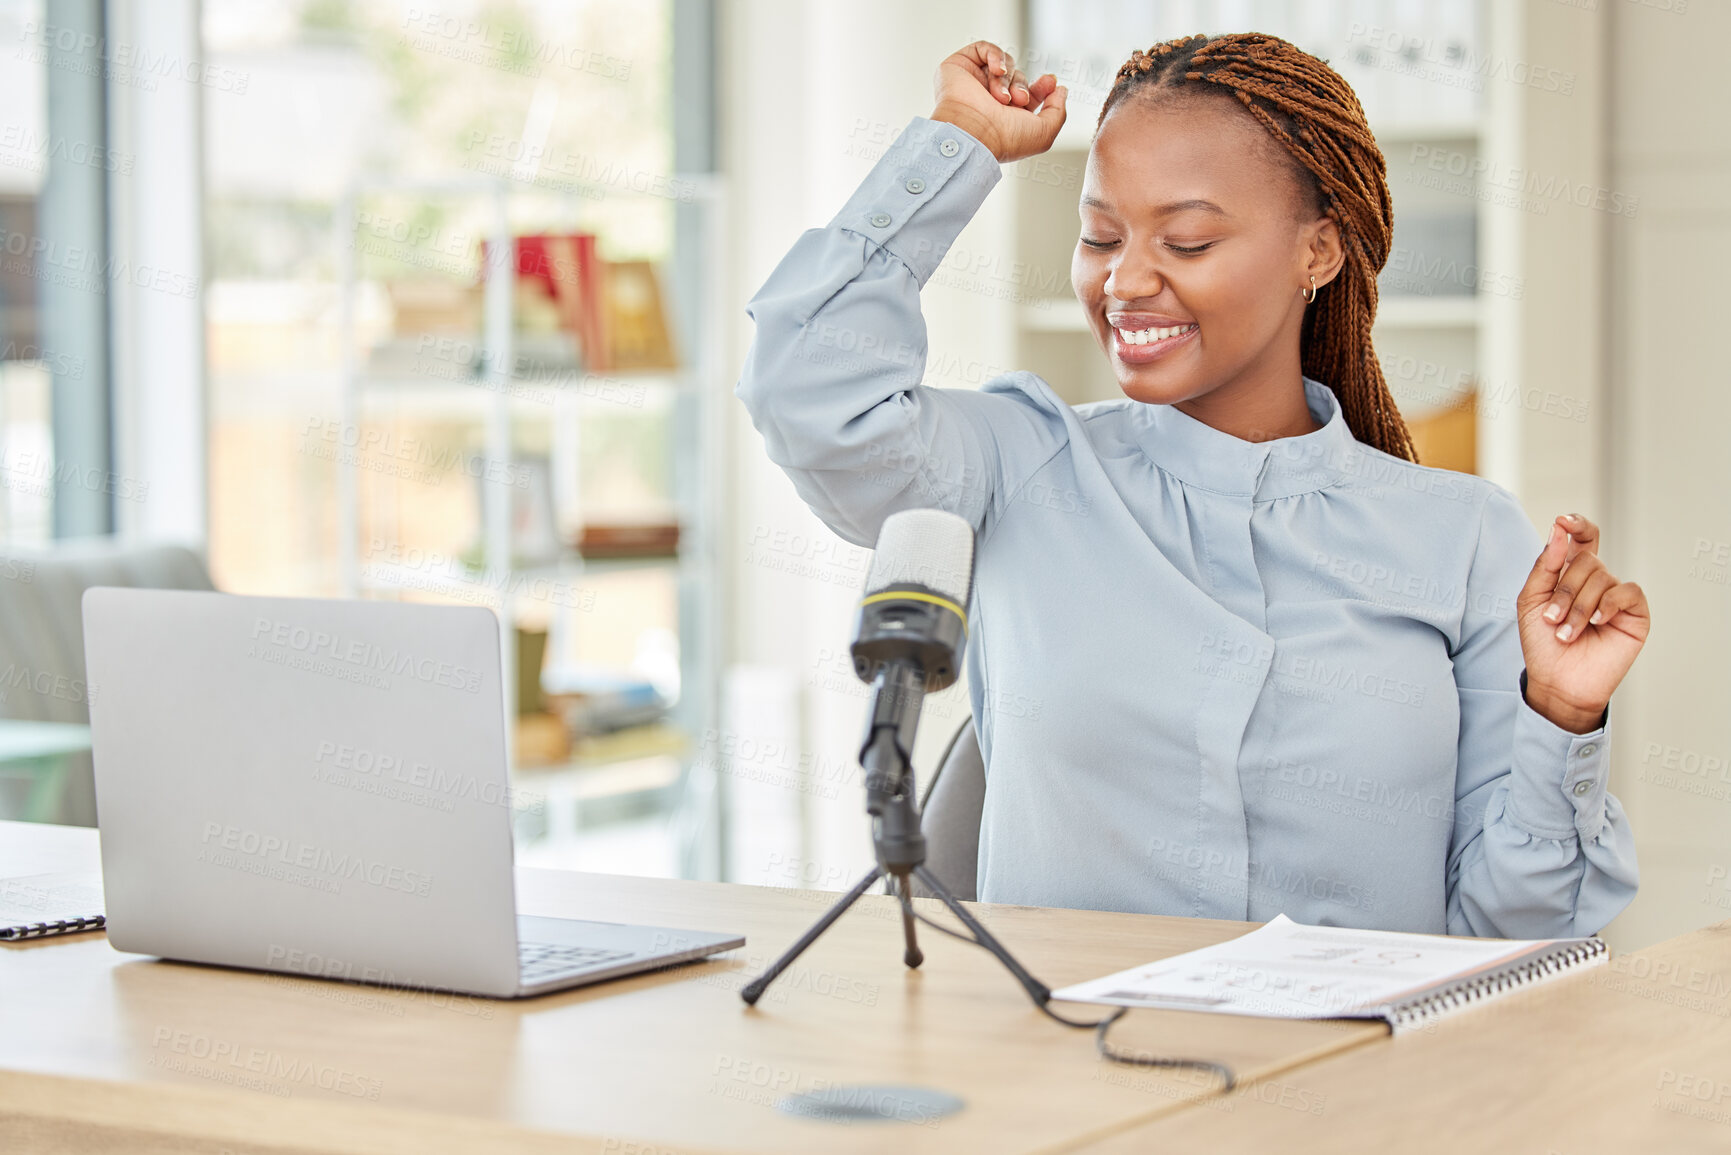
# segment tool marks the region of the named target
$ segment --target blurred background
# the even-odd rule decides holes
[[[520,859],[525,864],[841,890],[871,863],[855,751],[867,694],[847,660],[852,608],[871,555],[836,538],[801,504],[730,392],[752,333],[743,305],[804,228],[826,223],[911,117],[929,112],[936,62],[971,39],[991,38],[1071,88],[1071,118],[1052,153],[1011,166],[925,291],[931,385],[969,389],[1012,367],[1039,371],[1073,404],[1117,393],[1068,287],[1081,180],[1098,105],[1129,50],[1190,32],[1270,31],[1328,59],[1358,91],[1388,163],[1397,224],[1374,341],[1425,463],[1485,475],[1518,494],[1536,523],[1576,510],[1602,523],[1611,568],[1648,590],[1658,627],[1613,708],[1614,782],[1638,833],[1643,889],[1606,937],[1626,950],[1723,918],[1731,905],[1731,403],[1714,320],[1731,260],[1731,78],[1716,59],[1731,9],[1694,0],[882,0],[866,9],[822,0],[522,0],[431,5],[371,0],[0,0],[0,815],[93,823],[77,591],[90,584],[180,585],[251,594],[366,597],[489,605],[501,615]],[[927,773],[969,712],[961,684],[927,704],[917,761]]]

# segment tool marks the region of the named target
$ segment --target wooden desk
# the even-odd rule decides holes
[[[1287,1155],[1349,1151],[1460,1152],[1486,1151],[1557,1155],[1581,1152],[1731,1152],[1731,922],[1725,922],[1610,961],[1607,965],[1444,1020],[1429,1030],[1376,1042],[1325,1058],[1255,1087],[1134,1128],[1083,1149],[1091,1155],[1278,1150]]]
[[[1033,1010],[1019,986],[983,951],[930,932],[921,936],[928,960],[916,973],[902,967],[899,922],[891,899],[875,895],[847,915],[750,1011],[736,989],[799,934],[835,897],[826,893],[527,870],[521,880],[523,912],[743,932],[749,943],[737,956],[530,1000],[505,1002],[404,992],[155,961],[114,951],[100,932],[0,947],[0,1129],[8,1151],[112,1151],[135,1155],[337,1152],[394,1155],[559,1151],[659,1155],[672,1151],[825,1152],[1059,1152],[1215,1096],[1213,1080],[1197,1073],[1143,1073],[1097,1058],[1091,1032],[1065,1029]],[[974,909],[1047,984],[1058,986],[1239,935],[1249,924],[979,904]],[[1224,1059],[1245,1078],[1273,1079],[1307,1062],[1385,1037],[1381,1025],[1273,1021],[1139,1010],[1112,1032],[1120,1047]],[[924,1123],[839,1124],[785,1117],[772,1106],[781,1096],[833,1083],[923,1085],[961,1096],[963,1112]],[[0,822],[0,876],[95,867],[94,831]]]

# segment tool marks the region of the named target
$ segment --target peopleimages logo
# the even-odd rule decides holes
[[[292,1083],[358,1098],[377,1102],[382,1092],[382,1081],[333,1065],[306,1060],[269,1049],[245,1045],[197,1032],[162,1026],[155,1030],[147,1066],[187,1074],[284,1097],[292,1095]]]
[[[422,656],[355,638],[346,639],[322,630],[312,629],[289,622],[262,618],[256,618],[252,631],[255,656],[268,659],[269,654],[257,651],[260,645],[273,646],[311,660],[321,659],[344,664],[348,671],[378,675],[386,674],[407,676],[431,685],[439,685],[474,693],[480,690],[482,672],[458,664]]]
[[[96,688],[83,680],[44,670],[36,670],[13,663],[0,670],[0,703],[6,702],[13,691],[18,690],[73,703],[95,700]]]
[[[402,756],[329,741],[321,741],[314,756],[314,778],[335,785],[451,812],[455,801],[473,801],[509,808],[513,806],[513,792],[504,780],[484,780],[474,774],[452,771]],[[539,813],[542,805],[538,798],[524,809]]]
[[[429,895],[433,876],[347,852],[339,852],[295,839],[211,821],[204,823],[199,860],[256,874],[265,874],[298,884],[318,884],[312,888],[338,892],[341,881],[357,881],[395,891],[422,896]]]

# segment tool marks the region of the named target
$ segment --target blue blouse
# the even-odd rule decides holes
[[[927,344],[918,293],[1000,176],[998,162],[972,137],[951,125],[915,117],[830,225],[804,233],[748,306],[757,332],[736,390],[775,460],[816,514],[846,541],[870,547],[885,516],[908,507],[941,507],[978,527],[967,661],[971,701],[988,775],[978,868],[981,900],[1261,921],[1283,912],[1303,923],[1506,937],[1595,934],[1633,899],[1638,881],[1632,836],[1620,802],[1607,791],[1609,729],[1572,735],[1526,705],[1514,601],[1543,543],[1515,498],[1485,479],[1408,463],[1355,441],[1330,390],[1306,378],[1306,401],[1321,430],[1259,444],[1237,439],[1169,407],[1122,399],[1070,407],[1033,373],[1006,373],[976,391],[922,386]]]

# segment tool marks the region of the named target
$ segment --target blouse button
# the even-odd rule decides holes
[[[906,190],[912,194],[917,194],[922,193],[925,189],[925,182],[921,179],[916,177],[908,180],[905,185]]]
[[[891,218],[889,214],[880,212],[874,214],[869,218],[872,226],[879,228],[887,227],[891,222]]]
[[[954,139],[947,139],[940,143],[939,150],[944,157],[953,157],[959,152],[960,146]]]
[[[1587,743],[1580,748],[1577,753],[1578,757],[1583,759],[1589,757],[1595,753],[1597,749],[1596,744],[1592,743]]]
[[[1591,790],[1594,785],[1594,780],[1590,779],[1583,779],[1576,784],[1573,789],[1573,793],[1577,796],[1585,796]]]

